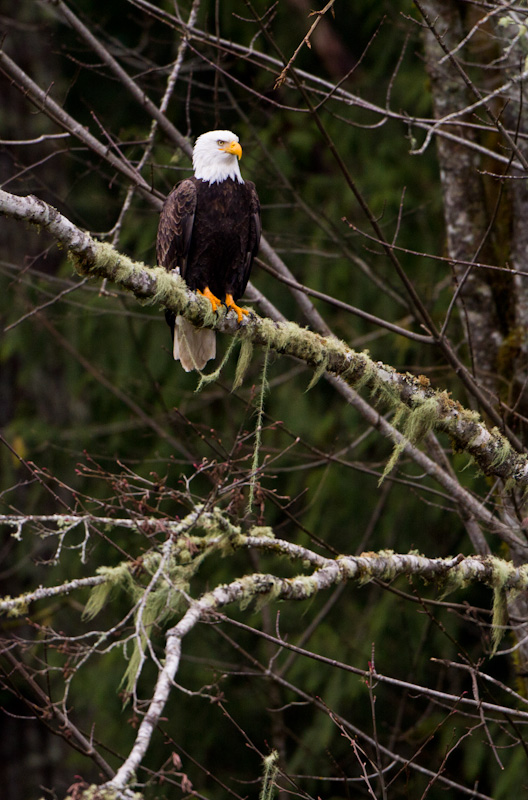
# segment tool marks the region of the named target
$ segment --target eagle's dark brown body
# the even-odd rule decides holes
[[[165,202],[160,218],[157,241],[157,262],[169,271],[178,269],[190,289],[200,291],[210,303],[213,313],[224,303],[230,312],[235,311],[239,324],[249,312],[236,304],[246,288],[254,258],[258,250],[261,232],[259,200],[253,183],[242,181],[239,165],[242,149],[237,135],[230,130],[215,130],[204,133],[197,138],[193,150],[194,176],[176,185]],[[183,316],[167,311],[165,316],[172,330],[174,359],[180,361],[184,371],[202,370],[207,361],[216,356],[215,331],[209,328],[197,328]]]
[[[246,287],[254,258],[258,250],[261,230],[260,217],[260,205],[254,184],[250,182],[240,183],[229,178],[219,183],[210,184],[193,176],[177,184],[168,197],[161,213],[157,241],[157,261],[169,271],[178,267],[189,288],[202,291],[207,287],[219,299],[224,300],[227,294],[232,295],[235,301],[242,296]]]

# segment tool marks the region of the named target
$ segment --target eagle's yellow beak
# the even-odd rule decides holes
[[[222,149],[226,152],[237,156],[241,160],[242,154],[242,149],[239,142],[233,141],[227,145],[220,149]]]

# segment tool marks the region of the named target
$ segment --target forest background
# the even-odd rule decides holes
[[[12,0],[2,5],[0,67],[0,572],[2,591],[0,785],[7,800],[98,797],[168,797],[439,798],[510,798],[527,789],[528,568],[527,515],[528,115],[524,86],[528,73],[526,4],[506,2],[331,2],[315,10],[307,0],[79,1]],[[184,373],[172,360],[163,304],[206,324],[214,324],[181,285],[152,272],[159,208],[174,183],[189,174],[193,138],[217,127],[235,130],[243,146],[242,173],[256,184],[261,199],[264,239],[246,297],[256,313],[240,329],[222,312],[216,324],[220,355],[204,376]]]

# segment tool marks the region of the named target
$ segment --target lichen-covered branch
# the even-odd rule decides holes
[[[513,563],[491,556],[428,558],[416,552],[401,554],[389,550],[328,558],[303,546],[275,537],[271,528],[254,526],[246,534],[222,509],[197,506],[183,520],[173,521],[153,518],[144,522],[167,533],[162,549],[154,548],[142,557],[142,574],[150,576],[147,581],[138,579],[134,572],[136,563],[126,561],[114,567],[99,570],[98,575],[48,588],[41,588],[16,598],[5,598],[0,605],[0,610],[10,614],[25,613],[29,603],[90,587],[94,590],[85,610],[85,616],[95,616],[108,599],[110,589],[124,588],[133,599],[137,633],[144,646],[149,634],[148,604],[157,594],[163,597],[163,608],[157,621],[176,615],[183,598],[189,606],[178,623],[167,631],[164,661],[155,658],[158,670],[156,685],[149,707],[140,725],[134,745],[121,767],[102,789],[111,796],[132,797],[132,793],[127,787],[134,779],[150,746],[153,733],[163,713],[179,669],[183,638],[204,618],[232,603],[308,600],[319,592],[349,581],[363,585],[373,580],[391,582],[402,576],[416,576],[447,591],[460,590],[477,581],[492,589],[497,638],[501,631],[498,625],[508,601],[528,589],[528,564],[517,568]],[[195,600],[180,589],[182,571],[196,569],[204,556],[238,549],[254,549],[303,566],[307,573],[284,578],[273,574],[253,573],[239,578],[205,593]],[[67,514],[24,518],[25,524],[55,525],[59,530],[86,522],[86,515]],[[91,517],[89,524],[132,528],[138,524],[135,520]],[[19,529],[16,515],[6,515],[2,521]],[[462,700],[444,695],[453,702],[478,703],[470,698]],[[385,680],[384,676],[376,675],[376,680]],[[517,715],[528,713],[511,710]]]
[[[76,590],[88,588],[92,588],[106,582],[107,578],[103,574],[86,578],[72,580],[56,586],[46,587],[41,586],[34,590],[25,593],[13,598],[8,596],[4,597],[0,600],[0,613],[16,616],[26,613],[29,605],[40,600],[60,596],[67,595]]]
[[[179,666],[183,639],[202,618],[234,602],[246,604],[254,599],[279,600],[306,600],[318,592],[345,581],[354,580],[364,583],[374,579],[392,580],[399,575],[418,575],[429,581],[439,582],[451,589],[463,587],[473,580],[479,580],[493,588],[495,593],[494,618],[499,618],[508,592],[523,592],[528,586],[528,565],[517,569],[511,563],[492,557],[471,557],[458,556],[446,559],[430,559],[417,554],[396,554],[390,551],[356,557],[346,556],[330,559],[311,553],[304,548],[267,536],[245,536],[234,529],[228,540],[232,546],[245,546],[262,548],[306,560],[307,555],[311,562],[320,564],[310,575],[282,578],[269,574],[252,574],[218,587],[193,602],[178,624],[168,631],[164,664],[159,672],[152,700],[139,728],[135,743],[128,757],[116,774],[105,786],[114,789],[125,789],[140,766],[149,746],[151,738],[165,707]]]
[[[489,429],[475,412],[465,409],[445,392],[434,390],[426,377],[400,373],[394,367],[372,360],[366,353],[358,353],[336,338],[322,336],[290,322],[279,323],[250,314],[239,326],[235,313],[222,311],[216,315],[212,314],[209,303],[188,290],[183,280],[159,267],[151,268],[132,260],[105,243],[100,243],[80,230],[56,210],[34,196],[19,197],[0,190],[0,212],[20,220],[28,221],[47,230],[67,248],[79,274],[104,278],[131,292],[142,302],[157,303],[186,317],[193,323],[237,335],[244,340],[299,359],[315,370],[315,380],[325,372],[338,376],[355,389],[365,387],[396,409],[406,440],[416,443],[430,430],[434,429],[449,434],[457,450],[469,453],[485,474],[494,475],[519,486],[528,486],[528,457],[516,451],[497,428]],[[512,533],[511,543],[522,547],[525,540]]]

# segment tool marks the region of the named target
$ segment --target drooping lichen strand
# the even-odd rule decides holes
[[[376,371],[374,382],[373,380],[370,389],[370,393],[373,400],[378,404],[383,405],[389,408],[399,408],[401,401],[397,387],[393,382],[382,379]]]
[[[216,369],[209,373],[206,373],[199,371],[200,376],[200,380],[195,390],[196,393],[201,392],[204,388],[218,380],[224,368],[230,357],[235,345],[236,341],[234,337],[229,344],[220,364]]]
[[[118,589],[122,589],[136,597],[136,585],[131,575],[129,563],[124,562],[116,567],[100,567],[96,572],[105,578],[105,582],[94,587],[91,592],[83,613],[83,618],[90,620],[94,618],[102,609],[108,601],[112,590]]]
[[[413,399],[413,407],[409,408],[398,401],[399,405],[392,422],[395,428],[400,428],[404,439],[396,442],[389,460],[380,479],[380,485],[391,472],[407,444],[417,445],[425,437],[428,432],[434,428],[441,416],[438,398],[434,395],[425,398],[417,397]]]
[[[261,791],[260,793],[259,800],[272,800],[276,788],[275,781],[278,773],[279,753],[274,749],[263,761],[264,771]]]
[[[511,567],[510,563],[498,558],[490,558],[488,561],[491,567],[492,573],[492,582],[494,594],[493,605],[492,634],[492,657],[496,652],[508,622],[508,602],[512,600],[520,591],[517,587],[511,587]],[[528,565],[524,565],[520,570],[521,574],[528,575]]]
[[[492,467],[497,467],[504,463],[509,458],[513,451],[513,449],[509,441],[503,437],[502,437],[498,428],[494,427],[491,432],[496,436],[495,440],[496,444],[495,451],[491,464]]]
[[[413,407],[409,412],[403,426],[403,434],[412,444],[416,444],[420,442],[430,430],[434,428],[440,417],[440,411],[438,401],[435,395],[419,401],[414,401]]]
[[[491,656],[495,655],[503,635],[506,626],[508,622],[507,597],[507,591],[502,587],[498,586],[493,589],[493,604],[492,627],[492,649]]]
[[[439,584],[438,586],[441,590],[440,595],[440,600],[450,595],[454,591],[467,588],[471,583],[470,575],[469,577],[460,565],[459,566],[452,568],[449,572]]]
[[[396,443],[393,448],[391,455],[388,461],[378,482],[378,487],[381,486],[385,479],[392,471],[396,465],[401,455],[404,450],[407,443],[405,440],[403,440]]]
[[[328,355],[322,359],[319,365],[315,367],[314,373],[310,381],[306,390],[307,391],[311,390],[318,382],[325,372],[328,364]]]
[[[178,570],[170,569],[171,580],[160,579],[154,589],[150,590],[144,602],[139,605],[141,617],[136,614],[136,621],[140,623],[140,636],[134,638],[134,649],[121,683],[128,695],[132,692],[140,665],[142,656],[155,624],[160,626],[180,610],[184,602],[185,595],[180,593],[178,589],[187,594],[189,588],[187,579],[184,575],[186,570]]]
[[[233,385],[233,392],[240,387],[248,367],[251,361],[253,350],[253,344],[250,339],[241,339],[241,346],[237,364],[235,377]]]
[[[267,379],[267,374],[269,359],[269,347],[266,351],[262,370],[261,385],[258,402],[257,411],[257,419],[255,431],[255,441],[252,462],[250,486],[248,502],[248,510],[251,514],[257,482],[259,459],[262,431],[264,412],[264,399],[269,387]]]
[[[163,556],[158,550],[146,555],[142,565],[146,573],[155,576],[161,565],[162,567],[155,584],[137,588],[138,597],[135,616],[136,624],[140,631],[140,635],[135,637],[133,652],[122,680],[126,692],[130,693],[133,689],[141,663],[142,655],[150,638],[154,625],[161,626],[181,610],[189,591],[189,582],[206,556],[208,551],[201,552],[189,562],[182,564],[178,563],[173,554],[167,559],[163,560]]]

